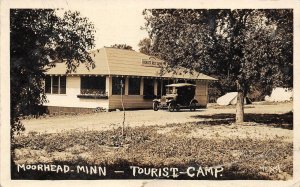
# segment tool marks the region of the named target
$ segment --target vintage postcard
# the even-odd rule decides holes
[[[180,186],[214,186],[218,185],[239,186],[300,186],[299,167],[299,131],[297,114],[299,103],[297,94],[299,49],[299,1],[228,1],[224,2],[196,1],[83,1],[1,1],[1,186],[61,185],[92,186]]]

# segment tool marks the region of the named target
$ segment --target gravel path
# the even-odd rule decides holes
[[[91,114],[85,114],[74,116],[62,116],[52,117],[37,119],[23,120],[26,130],[26,132],[34,131],[37,132],[45,132],[49,133],[56,132],[60,132],[64,130],[76,129],[81,130],[91,129],[100,130],[105,130],[118,127],[122,125],[123,111],[114,111],[112,112],[106,112]],[[162,110],[158,111],[148,110],[144,110],[126,111],[126,120],[124,124],[132,127],[139,126],[143,126],[158,125],[163,126],[167,124],[174,123],[196,122],[209,119],[196,118],[196,116],[201,115],[228,114],[235,114],[235,108],[231,106],[227,107],[217,107],[209,106],[208,109],[200,109],[194,112],[190,112],[189,110],[182,110],[179,112],[169,112]],[[260,104],[248,105],[245,109],[245,113],[254,114],[280,114],[288,112],[292,110],[292,103],[277,103],[279,104],[267,105]]]

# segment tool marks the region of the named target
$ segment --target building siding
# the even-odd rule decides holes
[[[79,76],[69,77],[69,75],[66,79],[66,94],[46,94],[46,95],[48,102],[44,105],[47,106],[67,107],[94,108],[100,107],[104,108],[108,108],[108,99],[87,99],[79,98],[76,96],[80,94],[80,78]]]
[[[80,94],[80,76],[68,76],[66,79],[66,94],[46,94],[47,100],[49,101],[45,104],[52,112],[59,113],[71,113],[71,108],[75,108],[73,112],[78,113],[89,111],[93,110],[84,110],[85,109],[94,109],[98,107],[111,110],[122,109],[121,96],[119,95],[111,95],[112,91],[112,76],[106,76],[106,90],[108,94],[108,99],[85,99],[76,97]],[[125,94],[123,97],[124,107],[127,109],[141,109],[152,108],[152,99],[143,99],[143,78],[141,77],[140,95],[128,95],[128,78],[126,78],[125,84]],[[202,80],[197,80],[196,83],[195,97],[194,98],[198,101],[198,105],[202,107],[206,107],[208,100],[208,81]],[[157,93],[157,89],[158,88],[154,87],[154,93]],[[156,79],[154,85],[157,86],[157,81]],[[61,106],[61,109],[56,108]],[[80,110],[81,107],[83,110]]]
[[[143,99],[143,96],[139,95],[124,95],[123,97],[124,107],[128,109],[143,108],[152,108],[152,99]],[[121,109],[122,107],[121,100],[121,96],[119,95],[111,95],[109,99],[109,109]]]
[[[194,98],[198,101],[198,103],[201,107],[205,107],[207,106],[208,98],[208,81],[196,81],[196,85],[195,96]]]

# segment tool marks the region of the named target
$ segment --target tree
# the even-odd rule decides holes
[[[57,16],[56,10],[50,9],[12,9],[10,12],[10,60],[10,74],[11,80],[10,84],[11,100],[11,131],[13,136],[17,132],[24,130],[24,127],[20,121],[20,117],[25,115],[36,114],[39,110],[40,106],[46,101],[43,82],[47,68],[55,66],[55,62],[64,61],[67,66],[66,73],[74,71],[81,64],[85,64],[87,68],[94,68],[94,63],[87,50],[94,48],[94,34],[95,32],[93,24],[86,18],[80,16],[78,12],[67,11],[61,16]]]
[[[141,40],[138,45],[139,49],[140,52],[145,54],[147,55],[151,55],[151,40],[149,38],[145,38]]]
[[[222,78],[227,76],[227,81],[236,83],[236,91],[238,92],[236,112],[236,123],[242,123],[244,114],[243,104],[244,96],[250,91],[251,87],[258,83],[267,87],[280,86],[292,87],[293,59],[293,11],[289,9],[260,10],[250,9],[229,10],[225,9],[207,10],[175,9],[152,9],[143,11],[146,21],[145,25],[151,40],[153,41],[151,49],[153,54],[168,62],[168,69],[175,69],[178,67],[184,67],[208,74],[215,75]]]
[[[129,50],[134,50],[131,48],[133,47],[126,44],[115,44],[110,46],[113,48],[115,48]]]

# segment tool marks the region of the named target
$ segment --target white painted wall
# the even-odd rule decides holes
[[[120,96],[111,96],[112,90],[111,77],[106,76],[106,90],[108,93],[110,99],[83,99],[76,96],[80,94],[80,77],[75,76],[70,78],[69,75],[66,79],[66,94],[46,94],[47,98],[49,102],[44,104],[46,106],[69,107],[88,108],[92,108],[101,107],[107,109],[113,109],[121,107]],[[147,100],[143,99],[143,77],[141,80],[141,85],[140,89],[141,95],[139,96],[128,95],[124,95],[124,103],[126,108],[152,108],[152,100]],[[208,87],[207,81],[196,81],[196,86],[197,84],[196,90],[195,97],[198,101],[201,106],[207,106],[207,85]],[[125,91],[126,94],[128,94],[128,78],[125,82],[127,88]],[[157,83],[155,80],[155,87],[157,87]],[[157,93],[157,88],[155,88],[155,92]]]
[[[91,108],[101,107],[106,108],[108,108],[108,99],[85,99],[79,98],[76,96],[80,94],[80,77],[74,76],[76,77],[69,77],[69,75],[66,79],[66,94],[46,94],[46,95],[48,102],[43,105],[47,106],[51,106],[70,107]]]

